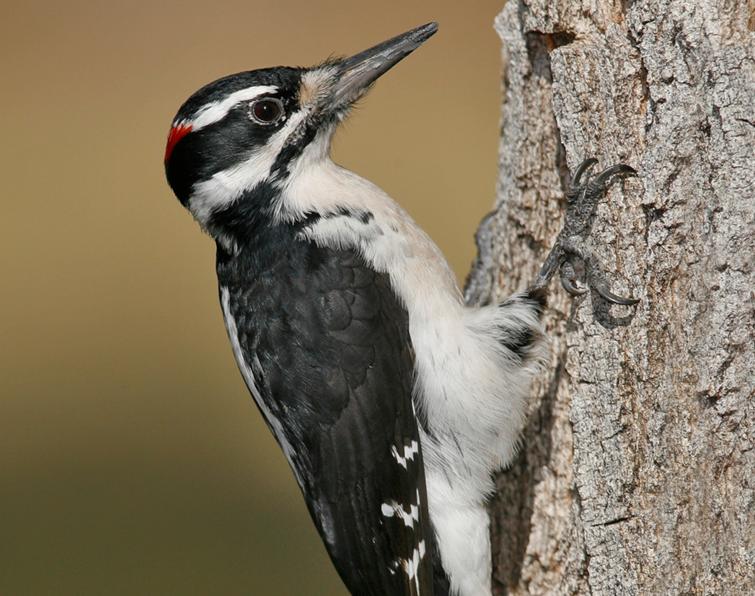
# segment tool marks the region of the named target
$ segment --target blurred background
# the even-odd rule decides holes
[[[138,595],[345,594],[310,521],[294,479],[248,395],[233,360],[218,305],[213,246],[171,194],[163,178],[162,159],[169,124],[180,103],[200,85],[231,72],[278,64],[310,65],[332,54],[351,54],[429,20],[439,20],[441,32],[382,79],[336,136],[335,159],[378,184],[404,205],[439,244],[462,280],[474,255],[473,230],[493,203],[499,118],[499,43],[491,25],[504,0],[349,3],[305,0],[70,2],[9,3],[0,20],[2,209],[0,243],[0,595]]]

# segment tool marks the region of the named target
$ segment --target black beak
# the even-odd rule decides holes
[[[331,108],[346,108],[363,94],[375,80],[416,49],[436,32],[438,28],[437,23],[431,22],[390,39],[340,62],[338,78],[333,87],[331,98]]]

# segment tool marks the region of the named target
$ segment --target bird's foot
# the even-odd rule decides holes
[[[598,161],[592,157],[582,162],[576,171],[567,195],[567,207],[564,225],[535,282],[530,290],[540,293],[545,289],[554,273],[558,270],[562,287],[573,296],[585,294],[590,287],[608,302],[623,305],[635,305],[640,300],[633,298],[626,298],[615,294],[611,291],[597,259],[585,240],[598,201],[604,196],[610,180],[616,175],[631,176],[636,175],[636,171],[628,165],[617,164],[605,169],[593,178],[589,173]],[[584,282],[577,272],[581,267],[584,271]]]

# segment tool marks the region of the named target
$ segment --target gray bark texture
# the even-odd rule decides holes
[[[494,24],[503,42],[503,105],[499,177],[495,210],[478,231],[479,256],[468,279],[466,293],[470,304],[500,299],[532,282],[561,226],[569,174],[586,156],[599,158],[599,169],[622,161],[636,168],[640,176],[615,183],[597,209],[589,238],[615,293],[641,298],[637,307],[609,306],[593,292],[573,300],[553,280],[547,318],[551,356],[534,386],[520,456],[500,477],[491,506],[496,594],[755,594],[755,464],[753,410],[754,369],[753,260],[755,253],[755,76],[752,17],[746,1],[738,0],[510,0]]]

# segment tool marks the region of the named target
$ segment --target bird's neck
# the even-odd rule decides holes
[[[395,291],[407,308],[413,323],[453,318],[462,306],[462,298],[454,275],[440,250],[401,207],[376,185],[335,163],[321,149],[305,152],[290,169],[285,180],[259,183],[237,200],[214,213],[206,226],[223,251],[232,254],[241,251],[247,254],[265,251],[283,235],[287,238],[279,247],[283,250],[286,241],[308,241],[327,248],[356,250],[376,272],[388,273]]]
[[[462,307],[462,298],[454,275],[439,248],[398,204],[376,185],[326,158],[311,164],[290,178],[283,190],[281,216],[288,221],[299,221],[311,214],[317,214],[317,218],[302,228],[302,234],[321,245],[332,247],[350,247],[358,250],[375,270],[389,274],[395,290],[409,310],[414,320],[431,319]]]

